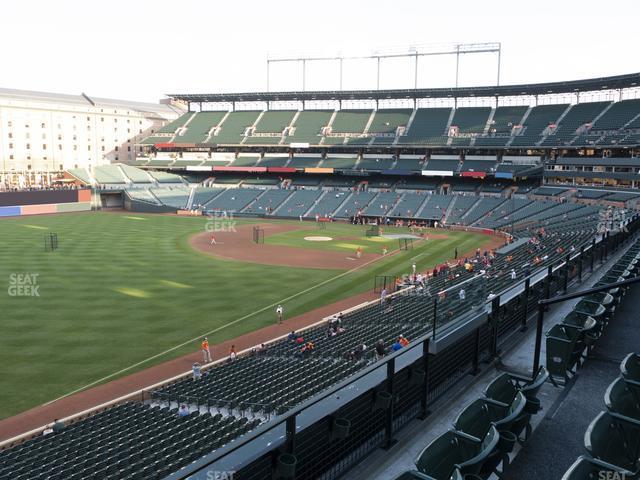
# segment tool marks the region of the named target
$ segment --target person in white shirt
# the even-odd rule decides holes
[[[282,324],[283,320],[283,307],[282,305],[278,305],[276,311],[278,319],[278,323],[281,324]]]
[[[517,276],[517,275],[514,269],[512,269],[510,275],[512,280],[516,280]]]
[[[459,292],[459,299],[462,301],[464,301],[466,297],[466,293],[464,289],[462,287]]]

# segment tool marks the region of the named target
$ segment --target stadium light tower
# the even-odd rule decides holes
[[[418,89],[418,63],[420,57],[433,56],[450,56],[455,55],[455,87],[459,87],[459,68],[461,55],[467,55],[489,53],[497,55],[497,70],[496,85],[500,85],[501,53],[501,42],[486,42],[480,43],[430,44],[407,47],[393,47],[375,50],[371,54],[353,55],[345,55],[341,53],[316,55],[290,54],[268,54],[266,62],[267,70],[267,92],[270,91],[270,85],[271,65],[277,63],[300,63],[302,68],[302,90],[306,91],[306,68],[308,63],[320,61],[337,61],[339,69],[339,89],[343,90],[343,67],[344,61],[355,60],[376,60],[376,87],[380,90],[380,73],[383,60],[393,58],[412,58],[414,63],[414,89]]]

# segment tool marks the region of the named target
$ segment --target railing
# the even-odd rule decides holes
[[[639,228],[637,216],[628,226],[629,231],[621,231],[580,247],[574,255],[568,255],[557,264],[548,266],[533,273],[517,284],[507,288],[489,301],[491,307],[484,309],[489,322],[476,323],[471,329],[452,329],[461,322],[449,323],[446,329],[430,332],[415,340],[408,346],[381,359],[271,421],[262,425],[252,432],[212,453],[179,472],[174,473],[168,479],[205,478],[208,471],[240,468],[241,478],[263,478],[270,473],[276,455],[280,453],[296,453],[297,437],[302,435],[305,440],[301,456],[315,455],[314,474],[304,470],[297,479],[324,472],[322,478],[336,478],[372,448],[393,445],[395,431],[405,423],[407,418],[425,418],[429,413],[428,406],[463,376],[477,372],[481,363],[498,357],[498,345],[515,332],[527,328],[528,320],[536,314],[531,302],[547,299],[556,291],[566,291],[570,278],[581,281],[585,262],[593,270],[596,259],[601,263]],[[383,419],[380,428],[362,426],[362,431],[353,433],[361,442],[344,444],[344,459],[333,457],[328,451],[332,442],[327,429],[322,427],[326,419],[336,417],[357,408],[360,413],[376,409],[380,398],[390,398],[391,402],[376,415],[368,414],[369,422],[374,425],[379,414]],[[448,336],[455,337],[446,347],[433,354],[430,345]],[[307,435],[318,435],[316,449],[311,453]],[[405,382],[400,394],[396,386],[397,382]],[[473,277],[468,285],[485,280]],[[354,399],[348,395],[355,390],[360,395]],[[253,459],[248,463],[241,461],[241,457]],[[449,289],[455,295],[457,286]],[[509,323],[509,329],[499,328]],[[403,402],[400,398],[410,398]]]

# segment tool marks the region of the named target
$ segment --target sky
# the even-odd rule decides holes
[[[386,49],[407,50],[413,46],[435,44],[501,42],[501,85],[568,80],[640,72],[640,27],[640,0],[563,0],[527,2],[482,2],[467,0],[440,2],[413,0],[399,2],[374,0],[266,1],[127,0],[93,1],[72,0],[3,2],[0,23],[0,87],[77,94],[84,92],[91,96],[155,102],[168,93],[201,93],[263,91],[267,89],[266,58],[273,55],[368,54]],[[497,55],[491,54],[461,57],[459,75],[460,86],[494,85],[497,80]],[[455,57],[421,58],[418,73],[418,87],[450,87],[455,85]],[[380,88],[411,88],[414,83],[413,64],[407,58],[381,61]],[[376,61],[352,61],[344,63],[343,82],[344,89],[377,88]],[[302,69],[300,63],[271,64],[270,90],[302,90]],[[306,89],[338,89],[338,63],[314,62],[307,66]]]

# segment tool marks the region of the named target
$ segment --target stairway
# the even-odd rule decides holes
[[[363,131],[364,134],[368,134],[369,129],[373,121],[376,114],[376,110],[373,110]]]
[[[256,198],[243,207],[240,211],[240,213],[242,213],[246,211],[251,205],[257,201],[263,196],[271,189],[267,188],[261,192]]]
[[[452,201],[449,204],[445,212],[444,219],[444,223],[448,223],[448,218],[450,214],[453,209],[457,199],[458,199],[458,196],[456,195],[452,196],[454,197]]]
[[[186,206],[186,210],[192,210],[193,201],[195,193],[195,187],[191,187],[189,197]]]
[[[332,217],[336,217],[336,213],[341,211],[343,207],[351,198],[351,197],[355,194],[352,192],[345,196],[345,198],[340,204],[331,214]]]
[[[221,126],[231,113],[230,111],[227,111],[223,117],[217,125],[215,125],[209,130],[207,138],[206,138],[204,143],[210,143],[210,140],[217,128]]]
[[[429,202],[433,197],[433,195],[427,195],[427,197],[426,199],[417,210],[414,216],[414,218],[419,218],[422,212],[425,208]]]
[[[301,216],[306,217],[310,214],[310,213],[322,200],[327,194],[334,193],[330,191],[324,191],[316,201],[314,201],[310,208]]]
[[[568,113],[572,108],[573,106],[574,105],[570,104],[555,122],[555,125],[559,125],[562,120]],[[535,144],[537,145],[541,145],[546,139],[549,135],[544,135],[541,140],[540,140]]]
[[[182,129],[187,127],[190,122],[194,119],[197,113],[198,112],[193,112],[193,114],[181,127],[177,128],[175,134],[170,138],[169,142],[175,142],[175,140],[178,136],[178,134]]]
[[[613,106],[613,102],[611,102],[590,122],[593,126],[597,121],[599,119]],[[569,143],[569,144],[573,144],[580,136],[581,135],[576,135]],[[604,135],[601,135],[598,140],[604,137]]]
[[[476,201],[460,218],[460,222],[463,223],[463,221],[477,206],[481,203],[482,197],[481,197],[476,200]]]

